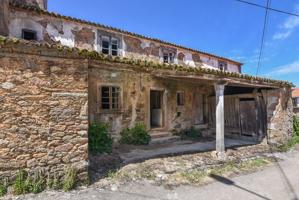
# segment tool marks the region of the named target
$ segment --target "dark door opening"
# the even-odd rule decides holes
[[[153,90],[151,90],[150,93],[150,120],[151,128],[161,128],[163,125],[163,91]]]

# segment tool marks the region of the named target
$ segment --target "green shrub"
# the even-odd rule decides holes
[[[198,139],[203,136],[202,135],[202,134],[200,130],[199,129],[195,129],[194,127],[189,128],[191,129],[187,129],[183,130],[177,134],[183,139]]]
[[[299,117],[295,116],[294,117],[293,125],[294,129],[294,134],[297,136],[299,136]]]
[[[146,129],[146,127],[145,125],[141,123],[137,123],[133,128],[127,128],[125,129],[121,132],[121,136],[120,143],[126,144],[141,145],[148,145],[151,139],[151,138]]]
[[[73,189],[76,185],[77,175],[77,171],[73,168],[68,168],[66,171],[64,178],[63,185],[63,190],[65,191],[69,191]]]
[[[112,151],[112,142],[113,142],[112,138],[108,132],[108,128],[109,128],[108,124],[104,123],[94,123],[90,125],[89,130],[89,151],[92,153],[102,153],[106,152],[107,153],[111,153]]]

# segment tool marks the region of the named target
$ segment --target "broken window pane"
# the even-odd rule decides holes
[[[36,40],[37,39],[36,34],[36,32],[32,30],[23,29],[22,32],[22,38],[26,40]]]
[[[164,54],[163,59],[164,64],[165,63],[169,63],[169,59],[168,54]]]
[[[109,49],[110,45],[109,38],[107,37],[102,37],[102,53],[105,54],[109,54]]]

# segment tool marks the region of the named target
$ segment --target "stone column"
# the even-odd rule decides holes
[[[9,20],[9,1],[7,0],[0,0],[0,35],[4,36],[8,36],[9,34],[9,30],[8,26]]]
[[[215,84],[216,103],[216,151],[218,158],[222,160],[226,158],[225,153],[224,133],[224,93],[225,85],[223,84]]]

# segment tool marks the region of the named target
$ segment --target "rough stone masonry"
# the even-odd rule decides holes
[[[87,180],[88,139],[87,130],[88,132],[87,101],[88,97],[87,90],[87,66],[85,61],[72,59],[56,58],[49,55],[42,56],[4,52],[2,47],[0,53],[0,100],[1,104],[0,111],[0,177],[12,177],[20,169],[28,169],[29,171],[44,170],[52,175],[56,174],[60,176],[62,175],[66,167],[71,166],[79,170],[79,178],[83,180]],[[29,48],[26,49],[27,53],[35,50]],[[44,53],[48,51],[44,48]]]

